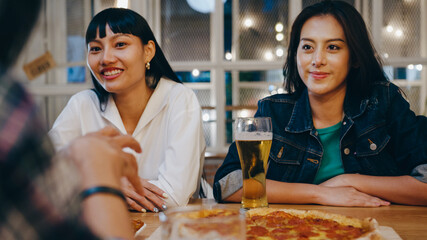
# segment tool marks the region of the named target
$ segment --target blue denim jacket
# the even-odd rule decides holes
[[[427,182],[427,118],[423,116],[417,116],[410,110],[408,102],[404,99],[395,85],[389,82],[381,82],[374,85],[370,97],[362,98],[347,95],[344,102],[344,117],[342,122],[340,142],[341,157],[345,173],[358,173],[366,175],[387,176],[411,175],[423,182]],[[307,90],[298,95],[294,94],[279,94],[267,97],[259,101],[256,117],[266,116],[271,117],[273,126],[273,140],[269,158],[267,174],[268,179],[286,182],[312,183],[322,160],[323,150],[321,142],[313,125]],[[241,168],[235,143],[233,143],[222,165],[216,173],[214,183],[214,195],[217,201],[224,199],[241,187]]]

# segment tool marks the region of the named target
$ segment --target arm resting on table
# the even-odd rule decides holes
[[[299,183],[289,183],[276,181],[267,179],[266,183],[267,185],[267,197],[269,203],[281,203],[304,204],[308,204],[312,203],[324,205],[337,206],[353,206],[376,207],[384,205],[389,205],[389,203],[378,198],[361,192],[352,187],[330,187],[311,184]],[[225,201],[237,202],[241,201],[242,189],[240,189],[225,199]]]
[[[266,180],[267,190],[267,197],[269,203],[295,203],[300,204],[315,203],[319,197],[317,193],[322,187],[315,185],[310,184],[294,183],[290,183],[280,182],[272,180]],[[223,200],[233,202],[240,202],[242,197],[242,187],[240,189],[228,197]]]
[[[381,198],[395,203],[413,205],[427,205],[427,183],[422,182],[411,176],[402,176],[390,177],[372,176],[356,174],[344,174],[333,178],[321,184],[321,185],[334,187],[343,186],[351,186],[358,190],[367,194]]]

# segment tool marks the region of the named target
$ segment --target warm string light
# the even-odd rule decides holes
[[[284,29],[284,25],[280,22],[278,22],[275,26],[276,33],[277,31],[278,33],[283,31]]]
[[[276,52],[276,56],[281,57],[284,55],[284,49],[280,47],[277,48],[275,54]]]
[[[274,60],[273,59],[274,55],[273,54],[270,50],[267,50],[264,55],[265,59],[268,61]]]
[[[283,87],[277,87],[273,85],[270,85],[269,87],[269,91],[271,95],[280,94],[285,93],[285,91]]]
[[[407,69],[412,70],[417,69],[415,70],[422,71],[423,67],[421,64],[413,65],[415,64],[409,64],[407,67]]]
[[[285,52],[285,50],[282,46],[278,45],[275,49],[267,49],[264,53],[264,59],[268,61],[270,61],[274,60],[275,56],[279,58],[283,57]],[[278,42],[282,42],[285,38],[284,31],[285,28],[282,22],[277,22],[274,27],[276,33],[275,37]],[[254,19],[250,17],[247,17],[243,19],[242,23],[243,27],[249,29],[249,28],[253,28],[255,24]],[[231,61],[232,57],[233,57],[231,53],[226,51],[225,55],[225,59],[229,61]]]
[[[194,77],[198,77],[200,75],[200,71],[198,69],[194,69],[192,70],[192,74]]]
[[[226,52],[225,55],[225,59],[229,61],[233,60],[232,59],[232,53],[228,52]]]
[[[250,28],[254,25],[254,21],[250,18],[246,18],[243,22],[243,24],[246,28]]]
[[[393,34],[394,32],[394,36],[398,38],[402,37],[403,35],[403,30],[401,29],[395,29],[392,25],[388,24],[385,28],[385,29],[388,33]]]
[[[282,33],[277,33],[276,36],[276,40],[280,42],[281,41],[284,39],[284,34]]]

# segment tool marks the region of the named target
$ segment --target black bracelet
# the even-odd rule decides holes
[[[123,193],[118,189],[110,187],[104,186],[96,186],[94,187],[93,187],[83,190],[80,195],[82,200],[83,200],[90,196],[94,194],[101,193],[106,193],[111,194],[117,196],[121,198],[126,202],[126,199]]]

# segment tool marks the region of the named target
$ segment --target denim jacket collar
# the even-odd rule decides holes
[[[314,127],[311,116],[311,110],[308,95],[307,88],[301,94],[294,106],[291,117],[288,124],[284,130],[294,133],[299,133],[307,131],[312,131]],[[357,96],[351,96],[351,94],[346,94],[346,97],[344,101],[344,113],[349,119],[353,119],[361,115],[365,111],[367,106],[369,102],[369,99],[363,99]]]
[[[345,115],[351,119],[357,118],[359,116],[363,113],[364,113],[369,102],[369,99],[359,97],[348,93],[348,90],[344,101],[344,111]]]
[[[301,94],[294,106],[291,117],[287,126],[284,130],[294,133],[299,133],[311,130],[313,129],[313,124],[311,116],[311,110],[308,97],[308,92],[306,88]]]

